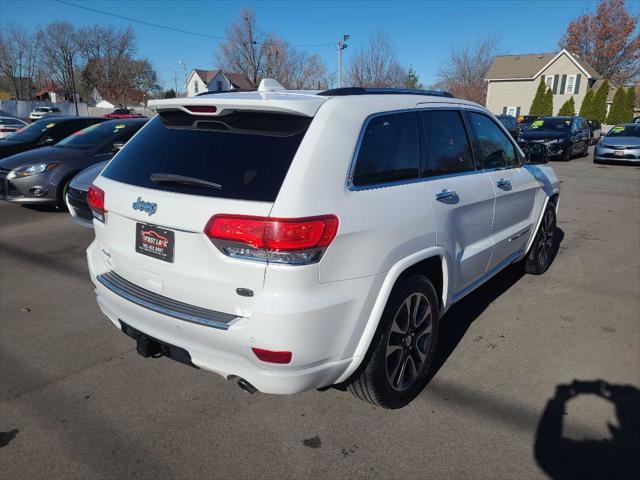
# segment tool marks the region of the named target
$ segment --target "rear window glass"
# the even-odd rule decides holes
[[[157,116],[111,161],[102,175],[111,179],[136,186],[179,193],[245,200],[274,202],[291,163],[311,121],[311,118],[291,115],[251,112],[236,112],[229,115],[206,117],[188,115],[182,112],[174,111]],[[152,174],[154,178],[185,177],[218,185],[222,188],[212,188],[187,181],[151,181]]]

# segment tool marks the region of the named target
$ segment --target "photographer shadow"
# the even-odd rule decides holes
[[[534,449],[534,456],[539,466],[553,479],[623,479],[640,478],[640,390],[630,385],[613,385],[603,381],[575,381],[570,385],[557,385],[555,396],[548,402],[538,425]],[[576,440],[565,437],[563,433],[563,420],[568,402],[581,395],[594,395],[613,403],[619,426],[608,425],[610,439],[598,439]]]

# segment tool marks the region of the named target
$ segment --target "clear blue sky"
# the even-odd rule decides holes
[[[433,83],[440,64],[445,60],[452,46],[470,43],[488,34],[498,35],[504,53],[534,53],[554,51],[569,22],[586,10],[596,10],[597,0],[466,0],[432,1],[283,1],[111,0],[68,0],[74,3],[141,20],[212,35],[224,35],[225,27],[236,19],[242,6],[254,8],[261,29],[279,34],[297,47],[322,55],[330,71],[337,71],[336,51],[333,46],[305,47],[309,44],[334,43],[343,34],[351,35],[350,46],[345,52],[345,62],[367,40],[371,32],[380,27],[394,41],[400,63],[415,68],[424,84]],[[131,25],[137,33],[138,54],[151,60],[165,88],[172,86],[173,71],[177,71],[180,83],[183,75],[178,59],[184,61],[188,68],[214,68],[217,40],[164,30],[84,10],[50,0],[0,0],[0,26],[13,24],[32,29],[56,20],[64,20],[79,26],[96,24]],[[627,7],[632,15],[640,15],[640,2],[628,1]]]

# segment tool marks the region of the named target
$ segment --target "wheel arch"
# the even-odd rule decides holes
[[[372,342],[376,337],[380,321],[389,297],[396,285],[413,274],[423,274],[429,278],[436,290],[441,312],[448,306],[450,293],[449,282],[451,275],[449,271],[450,264],[446,251],[441,247],[433,247],[417,252],[397,262],[387,273],[374,304],[357,346],[353,354],[352,361],[343,374],[334,383],[342,383],[351,377],[362,363],[370,349]]]

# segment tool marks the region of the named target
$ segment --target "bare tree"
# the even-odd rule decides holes
[[[486,97],[486,83],[484,79],[487,72],[494,60],[498,52],[498,39],[493,36],[488,36],[472,45],[454,47],[451,51],[449,60],[440,69],[438,73],[438,86],[447,90],[457,97],[462,98],[484,104]]]
[[[34,75],[38,66],[39,54],[38,36],[28,32],[21,28],[13,26],[10,26],[0,31],[0,73],[6,77],[13,87],[13,92],[17,100],[26,100],[30,98]]]
[[[77,35],[79,51],[85,66],[82,72],[82,79],[88,93],[94,89],[114,99],[118,92],[130,82],[128,67],[135,54],[135,34],[131,28],[118,29],[113,27],[105,27],[97,26],[80,29]]]
[[[43,64],[50,74],[52,79],[62,87],[67,95],[73,94],[76,70],[79,66],[80,54],[75,28],[72,24],[65,22],[54,22],[38,33],[39,42],[42,47],[42,54]]]
[[[264,65],[264,46],[268,38],[258,30],[254,13],[251,9],[243,8],[240,13],[240,19],[226,29],[227,40],[220,43],[217,59],[218,65],[223,69],[237,73],[245,73],[253,83],[257,84]]]
[[[366,47],[356,53],[347,70],[347,81],[349,85],[359,87],[404,87],[408,78],[408,72],[397,60],[394,44],[382,31],[378,30],[372,34]]]
[[[292,89],[324,88],[328,83],[328,77],[325,63],[316,55],[310,55],[306,52],[295,49],[285,40],[273,34],[265,34],[259,29],[254,13],[248,9],[243,9],[240,14],[240,19],[226,29],[227,40],[221,43],[217,55],[217,62],[221,69],[236,73],[244,73],[256,86],[262,78],[275,78],[287,88]]]

